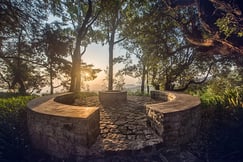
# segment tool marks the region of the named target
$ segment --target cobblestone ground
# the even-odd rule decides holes
[[[93,97],[89,98],[86,102],[89,106],[100,106],[100,123],[101,133],[96,142],[90,149],[90,156],[85,157],[81,157],[74,161],[91,161],[106,162],[111,161],[118,162],[118,161],[122,162],[126,161],[149,162],[151,161],[156,162],[167,162],[171,161],[180,162],[184,161],[187,162],[195,162],[200,161],[191,153],[186,151],[182,152],[177,148],[168,149],[163,147],[162,139],[155,134],[146,123],[146,118],[144,104],[147,103],[153,103],[157,102],[148,97],[136,96],[128,96],[128,102],[121,104],[115,104],[115,100],[113,106],[108,106],[100,105],[97,97]]]
[[[154,102],[148,97],[137,97],[128,97],[128,102],[121,104],[114,104],[114,106],[104,106],[100,105],[100,124],[101,134],[97,141],[91,149],[98,150],[100,151],[98,152],[109,151],[134,150],[136,150],[146,147],[144,146],[149,146],[157,144],[162,142],[162,139],[156,135],[156,133],[147,126],[146,121],[147,121],[145,113],[144,104],[148,102]]]

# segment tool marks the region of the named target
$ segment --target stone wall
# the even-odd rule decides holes
[[[197,133],[200,123],[201,119],[200,108],[200,102],[199,98],[190,95],[177,93],[168,92],[152,91],[151,96],[156,99],[167,99],[167,102],[163,102],[156,104],[150,104],[146,105],[146,112],[148,120],[148,124],[152,127],[152,129],[156,131],[158,135],[162,137],[165,145],[177,145],[184,144],[188,142],[193,139],[193,138]]]
[[[61,158],[66,158],[77,155],[86,155],[90,146],[95,143],[96,139],[100,132],[99,123],[100,118],[99,115],[99,109],[96,107],[84,107],[68,105],[63,104],[55,102],[54,99],[57,96],[49,96],[45,97],[41,97],[33,100],[28,103],[27,119],[28,123],[28,128],[31,141],[34,147],[43,151],[51,155]]]
[[[125,91],[100,91],[99,94],[99,100],[102,104],[107,105],[111,105],[123,103],[127,102],[127,92]]]
[[[172,101],[174,98],[175,100],[175,95],[172,93],[165,92],[161,91],[152,91],[150,92],[151,94],[151,98],[157,100],[159,100],[163,102]]]

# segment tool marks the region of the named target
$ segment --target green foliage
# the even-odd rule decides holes
[[[14,97],[10,97],[10,94],[6,94],[5,97],[6,98],[0,98],[0,119],[4,119],[4,117],[9,117],[9,115],[15,115],[20,111],[21,111],[26,108],[26,103],[30,100],[34,98],[34,96],[21,96],[17,94],[14,94]]]
[[[243,108],[243,89],[242,89],[238,87],[233,88],[231,87],[232,88],[227,88],[223,90],[220,94],[215,93],[211,88],[208,88],[201,96],[201,100],[204,107],[208,107],[223,108],[229,108],[234,109],[239,108]]]
[[[97,68],[95,68],[93,64],[88,64],[84,62],[82,62],[81,67],[81,80],[84,81],[90,81],[95,79],[96,77],[97,79],[97,74],[102,71],[101,69]]]
[[[113,83],[114,85],[114,89],[117,90],[123,90],[124,89],[125,81],[125,77],[122,75],[118,75],[116,79],[114,79]]]
[[[216,21],[216,24],[219,28],[220,32],[224,33],[224,34],[226,37],[227,38],[233,34],[237,29],[238,28],[234,25],[236,24],[232,24],[229,16],[224,16],[226,17],[220,18]]]
[[[217,20],[215,23],[218,27],[220,32],[224,34],[226,37],[227,38],[233,35],[234,34],[235,34],[239,37],[242,37],[243,36],[243,32],[241,28],[239,28],[239,24],[235,21],[234,20],[234,19],[231,14],[225,14],[227,15],[223,17],[218,19]]]
[[[226,91],[223,96],[224,96],[224,100],[226,105],[230,107],[237,108],[242,108],[243,106],[243,91],[241,91],[237,89],[230,89]]]
[[[34,98],[34,96],[21,96],[18,94],[13,94],[12,98],[10,93],[6,94],[2,93],[0,95],[0,151],[0,161],[9,161],[13,162],[16,161],[27,161],[27,154],[29,150],[29,142],[27,137],[26,110],[26,105],[28,101]]]
[[[0,6],[2,13],[1,12],[0,33],[1,37],[0,42],[0,76],[0,86],[5,89],[10,89],[17,90],[22,93],[30,92],[34,89],[38,89],[42,87],[43,81],[41,78],[41,71],[35,69],[40,62],[41,55],[36,53],[31,45],[35,41],[40,29],[42,26],[42,22],[46,20],[48,16],[46,10],[47,5],[42,1],[33,2],[33,1],[20,0],[18,1],[1,1]]]

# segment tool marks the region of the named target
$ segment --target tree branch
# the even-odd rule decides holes
[[[56,86],[53,86],[54,89],[58,88],[64,85],[60,84]]]
[[[190,80],[183,88],[177,89],[172,90],[174,91],[186,91],[184,90],[188,89],[189,85],[194,84],[200,84],[204,83],[207,79],[209,75],[211,70],[214,63],[211,63],[208,70],[206,75],[204,79],[202,81],[198,81],[198,82],[194,80]]]
[[[85,16],[85,18],[82,24],[82,25],[78,30],[78,35],[79,41],[83,36],[84,38],[85,33],[86,34],[88,26],[87,27],[90,18],[92,15],[92,10],[93,12],[92,7],[92,3],[93,5],[92,0],[89,0],[88,3],[88,8],[87,12]]]
[[[127,38],[122,38],[122,39],[115,41],[114,44],[116,44],[126,39]]]
[[[178,48],[174,51],[173,51],[168,54],[172,55],[186,48],[189,48],[193,46],[191,44],[187,45],[189,44],[182,46]]]
[[[198,39],[191,37],[193,36],[187,35],[186,38],[188,42],[192,44],[197,46],[212,47],[214,45],[214,41],[211,39]]]
[[[42,64],[38,62],[34,61],[19,57],[0,57],[1,58],[5,61],[10,65],[12,66],[12,64],[9,60],[8,62],[7,59],[17,59],[28,62],[38,65],[45,67],[46,65],[47,64]]]
[[[101,12],[101,10],[99,11],[98,12],[92,20],[88,23],[87,28],[89,28],[97,19]]]
[[[84,50],[81,52],[81,56],[83,56],[85,54],[87,47],[88,46],[84,46]]]

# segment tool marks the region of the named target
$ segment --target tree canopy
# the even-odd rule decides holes
[[[196,19],[192,17],[192,18],[185,22],[180,21],[180,16],[179,18],[173,17],[179,21],[182,28],[183,28],[189,42],[197,46],[201,46],[200,50],[204,52],[224,54],[243,54],[243,28],[242,23],[243,13],[243,1],[212,0],[185,0],[180,1],[172,0],[165,0],[166,5],[167,3],[168,10],[177,10],[184,7],[191,8],[195,8],[195,15]]]
[[[69,91],[80,91],[82,84],[81,80],[95,78],[96,74],[100,71],[87,63],[82,62],[82,57],[91,43],[107,43],[109,47],[109,80],[108,89],[113,90],[113,65],[117,62],[124,62],[125,66],[119,74],[135,76],[141,78],[141,90],[143,93],[146,85],[148,93],[150,84],[156,89],[175,90],[185,90],[196,84],[201,84],[226,71],[240,71],[243,63],[243,39],[242,18],[243,6],[241,1],[213,0],[150,0],[134,1],[129,0],[123,1],[91,0],[84,1],[80,0],[58,0],[54,1],[42,0],[33,1],[19,0],[0,1],[0,63],[0,87],[17,90],[22,93],[38,91],[45,85],[49,85],[52,94],[54,87],[53,83],[54,79],[62,80],[62,86],[69,87]],[[114,45],[119,45],[127,51],[126,55],[113,59]],[[59,19],[54,22],[48,22],[49,14]],[[134,56],[138,59],[138,63],[133,63]],[[90,72],[89,77],[84,74]]]

